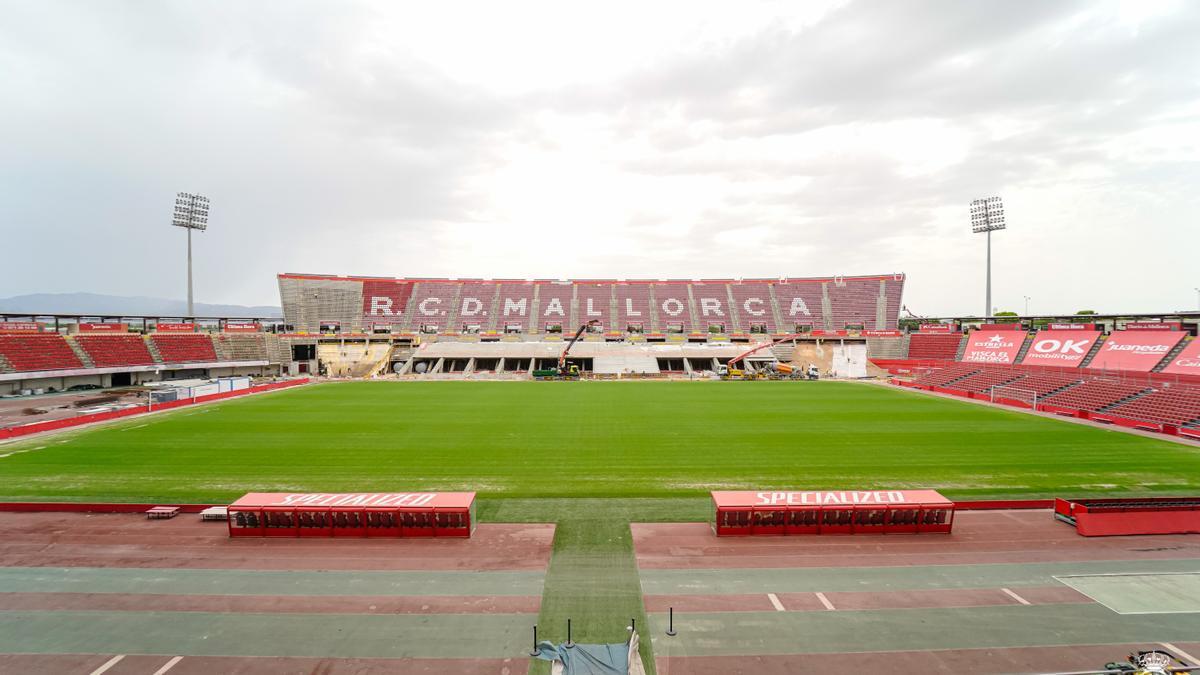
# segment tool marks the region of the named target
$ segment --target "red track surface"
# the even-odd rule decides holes
[[[5,593],[2,599],[4,611],[43,610],[140,611],[265,613],[404,614],[446,614],[537,613],[540,608],[540,596],[287,596],[118,594],[106,593]]]
[[[195,516],[185,515],[170,520],[150,521],[132,514],[0,513],[0,566],[110,567],[293,570],[544,570],[548,563],[554,531],[553,525],[480,524],[470,539],[344,539],[336,538],[229,539],[223,522],[201,522]]]
[[[632,531],[640,569],[846,567],[1052,562],[1200,557],[1200,540],[1167,535],[1153,536],[1085,538],[1078,535],[1073,528],[1055,521],[1049,511],[974,511],[955,514],[955,530],[952,534],[741,537],[715,537],[706,523],[633,524]]]

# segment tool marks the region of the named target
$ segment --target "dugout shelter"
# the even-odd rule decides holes
[[[712,526],[717,536],[751,535],[949,533],[952,528],[955,504],[933,490],[876,490],[870,491],[712,491]]]
[[[412,492],[408,493],[249,493],[228,506],[229,536],[237,537],[471,537],[476,523],[474,492]]]

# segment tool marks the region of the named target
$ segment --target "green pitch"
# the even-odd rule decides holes
[[[424,489],[474,489],[489,497],[697,497],[714,488],[938,488],[952,498],[1039,497],[1058,495],[1195,493],[1200,487],[1200,453],[1193,447],[877,386],[851,383],[763,382],[437,382],[419,383],[356,382],[318,385],[133,420],[101,428],[0,446],[0,499],[49,499],[219,503],[250,491],[344,491]]]

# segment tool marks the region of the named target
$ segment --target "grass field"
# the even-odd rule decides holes
[[[566,617],[573,619],[578,640],[621,641],[629,618],[637,618],[647,665],[654,670],[629,522],[702,521],[708,512],[706,493],[711,488],[807,488],[936,487],[952,498],[1023,497],[1185,493],[1200,490],[1200,450],[1189,446],[872,385],[828,382],[696,383],[433,382],[425,383],[356,382],[317,385],[148,417],[72,433],[0,445],[0,499],[177,502],[223,502],[253,490],[328,491],[471,489],[481,492],[479,516],[484,522],[554,522],[556,533],[538,620],[544,639],[564,640]],[[549,673],[546,662],[535,662],[530,673]]]
[[[1188,446],[887,388],[853,383],[611,383],[467,382],[391,383],[358,382],[325,384],[145,418],[59,436],[0,446],[0,498],[204,502],[228,500],[252,490],[340,491],[347,490],[473,489],[488,497],[648,497],[703,496],[710,488],[896,488],[931,486],[957,498],[1193,492],[1200,488],[1200,451]]]

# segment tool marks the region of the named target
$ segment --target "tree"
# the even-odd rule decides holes
[[[1096,311],[1092,310],[1081,310],[1076,312],[1076,315],[1096,315],[1097,313]]]

